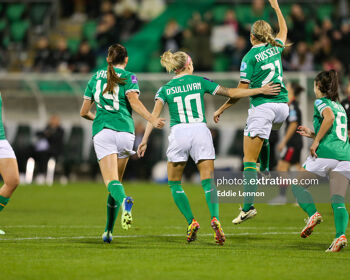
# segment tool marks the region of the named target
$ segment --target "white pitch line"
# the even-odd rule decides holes
[[[0,238],[0,241],[14,241],[37,240],[57,240],[78,239],[99,239],[102,237],[96,236],[78,236],[56,237],[45,236],[41,237],[37,236],[35,237],[12,238]],[[236,236],[259,235],[297,235],[301,232],[262,232],[258,233],[236,233],[226,234],[226,236]],[[145,238],[150,237],[154,238],[159,237],[185,237],[185,235],[183,234],[164,234],[162,235],[117,235],[112,237],[117,238]],[[312,235],[319,234],[317,235],[324,234],[332,234],[329,232],[316,232]],[[213,234],[211,233],[209,234],[199,234],[199,236],[212,236]]]

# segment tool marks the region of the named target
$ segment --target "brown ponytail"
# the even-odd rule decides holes
[[[326,98],[327,98],[333,101],[339,101],[339,97],[338,86],[339,82],[338,81],[338,76],[336,71],[335,70],[331,70],[329,71],[325,71],[321,72],[317,75],[315,79],[316,85],[322,94],[324,94]]]
[[[278,47],[284,47],[282,44],[277,41],[276,40],[273,34],[273,31],[270,25],[270,24],[263,20],[257,20],[253,25],[251,29],[251,34],[259,41],[263,43],[267,43],[273,46]],[[290,46],[289,44],[285,46]]]
[[[128,56],[127,51],[125,47],[119,44],[114,44],[109,47],[108,50],[107,63],[108,61],[107,74],[107,85],[105,89],[103,90],[103,94],[107,92],[113,92],[114,89],[116,85],[124,85],[126,84],[125,80],[127,79],[121,77],[117,75],[113,67],[118,64],[122,64],[125,62],[125,58]]]

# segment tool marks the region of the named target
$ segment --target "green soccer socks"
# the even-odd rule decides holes
[[[0,196],[0,213],[8,203],[10,199],[2,196]]]
[[[192,212],[188,199],[181,185],[181,181],[168,181],[168,184],[171,190],[172,195],[175,203],[180,211],[186,219],[188,224],[190,224],[194,218]]]
[[[310,193],[303,187],[295,185],[292,186],[292,191],[297,200],[297,201],[299,205],[308,215],[310,217],[316,213],[318,211],[317,210],[312,197]]]
[[[120,205],[117,205],[111,194],[109,194],[107,200],[107,221],[106,223],[105,232],[108,231],[113,232],[115,221],[117,217]]]
[[[334,215],[334,219],[336,231],[336,238],[340,237],[341,235],[345,234],[349,219],[349,215],[345,206],[344,199],[345,198],[339,195],[333,195],[331,199],[332,206]]]
[[[211,219],[213,219],[215,216],[219,221],[219,206],[217,196],[217,190],[213,179],[205,179],[201,181],[202,186],[205,193],[205,196],[208,207],[211,215]]]
[[[260,167],[260,171],[269,171],[270,152],[270,146],[269,141],[268,139],[264,139],[264,141],[259,155]]]
[[[254,162],[244,162],[244,169],[243,173],[244,181],[244,192],[252,195],[246,195],[244,198],[244,202],[242,210],[246,212],[249,211],[250,207],[253,205],[255,196],[251,194],[256,193],[257,187],[256,181],[257,177],[257,172],[256,163]]]
[[[120,206],[125,198],[127,197],[125,193],[124,188],[121,182],[117,180],[112,180],[108,185],[108,190],[112,197],[115,201],[118,206]]]

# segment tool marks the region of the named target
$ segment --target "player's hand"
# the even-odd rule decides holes
[[[154,128],[161,129],[162,129],[165,124],[165,118],[154,118],[151,122]]]
[[[299,135],[304,136],[309,138],[313,138],[313,134],[311,130],[312,129],[307,128],[309,127],[303,126],[299,126],[297,129],[296,133],[301,134]]]
[[[316,140],[314,140],[314,141],[310,148],[310,152],[311,156],[317,158],[317,156],[316,151],[319,145],[319,142]]]
[[[282,152],[286,145],[284,142],[280,142],[277,147],[277,150],[280,152]]]
[[[269,0],[271,7],[274,9],[279,7],[278,1],[276,0]]]
[[[273,82],[271,82],[265,85],[261,88],[261,92],[266,95],[278,95],[280,93],[281,89],[281,85],[279,84],[273,84]]]
[[[147,143],[143,142],[141,142],[138,147],[137,152],[138,157],[141,158],[143,157],[147,148]]]
[[[221,112],[219,110],[215,112],[213,118],[214,122],[217,123],[219,122],[221,114],[223,113]]]

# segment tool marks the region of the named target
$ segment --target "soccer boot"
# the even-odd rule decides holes
[[[347,246],[347,240],[344,234],[339,237],[334,239],[334,240],[330,246],[326,251],[327,252],[338,252],[343,248]]]
[[[316,212],[315,214],[310,217],[305,219],[306,225],[303,229],[301,233],[301,237],[304,238],[306,238],[311,235],[315,226],[320,223],[323,222],[322,215],[321,217],[320,213]]]
[[[257,215],[257,211],[254,206],[251,206],[249,210],[244,212],[240,206],[240,211],[241,211],[239,215],[234,219],[232,221],[233,224],[239,224],[251,218],[252,218]]]
[[[124,230],[128,230],[131,226],[132,220],[132,216],[131,209],[133,205],[134,201],[131,197],[125,197],[122,203],[122,204],[121,225]]]
[[[187,242],[189,243],[196,240],[197,236],[197,233],[200,228],[200,226],[198,222],[197,222],[194,218],[191,223],[188,227],[187,230]]]
[[[103,233],[102,238],[103,242],[107,243],[111,243],[113,239],[112,233],[111,231],[107,231]]]
[[[215,233],[214,234],[214,238],[217,244],[222,245],[224,244],[225,240],[226,240],[225,235],[222,229],[220,222],[214,217],[211,221],[211,226],[213,229]]]

